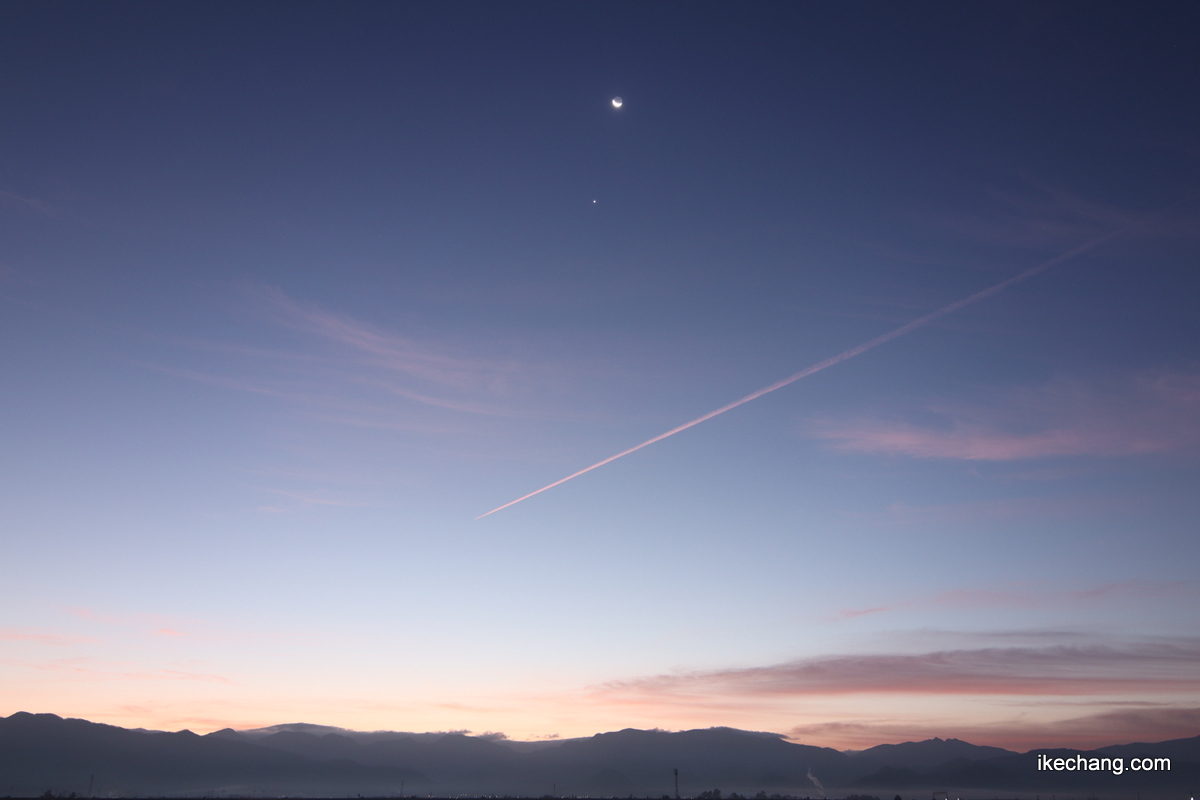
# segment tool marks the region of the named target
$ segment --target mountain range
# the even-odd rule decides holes
[[[954,796],[1021,797],[1054,794],[1128,798],[1140,793],[1142,800],[1191,797],[1200,785],[1200,736],[1163,742],[1116,745],[1095,751],[1039,750],[1022,753],[952,739],[886,744],[853,753],[794,743],[776,734],[717,728],[674,732],[628,729],[575,739],[517,743],[495,734],[362,732],[302,723],[239,731],[226,729],[207,734],[135,730],[53,715],[20,712],[0,720],[0,793],[11,797],[74,794],[81,797],[350,796],[675,797],[674,771],[679,770],[679,795],[691,798],[715,790],[747,797],[903,797],[920,800],[936,791]],[[1063,758],[1083,753],[1091,757],[1171,758],[1170,771],[1111,773],[1037,770],[1038,755]]]

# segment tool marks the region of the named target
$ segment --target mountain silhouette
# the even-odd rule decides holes
[[[141,732],[47,714],[17,713],[0,721],[0,790],[14,796],[37,796],[48,790],[56,794],[85,793],[91,785],[93,794],[118,796],[231,794],[328,795],[394,793],[402,780],[417,783],[426,778],[415,771],[364,765],[347,760],[317,760],[212,735],[200,736],[190,732]]]
[[[963,759],[969,761],[979,761],[1015,753],[1001,748],[975,745],[956,739],[946,739],[935,738],[918,742],[907,742],[899,744],[883,744],[855,753],[856,757],[867,759],[891,767],[912,770],[930,769],[955,759]]]
[[[1099,752],[1110,755],[1121,756],[1128,758],[1137,757],[1165,757],[1185,762],[1200,763],[1200,736],[1188,738],[1171,740],[1157,743],[1136,743],[1099,748]]]
[[[1081,773],[1037,771],[1036,756],[1068,757],[1081,750],[1014,752],[951,739],[883,745],[854,753],[790,742],[780,735],[721,728],[673,732],[629,729],[576,739],[531,743],[510,742],[497,735],[471,736],[461,733],[360,732],[299,723],[241,732],[226,728],[203,736],[188,732],[139,731],[51,715],[20,712],[0,720],[0,794],[35,797],[45,792],[114,797],[149,796],[388,796],[409,795],[653,797],[674,796],[674,769],[679,769],[680,794],[689,798],[713,789],[745,795],[822,797],[813,777],[834,797],[861,793],[923,795],[931,791],[1043,794],[1082,792],[1099,797],[1176,798],[1200,783],[1200,737],[1163,742],[1116,745],[1092,752],[1088,756],[1172,758],[1170,772]]]
[[[962,749],[963,755],[932,766],[926,758],[928,751],[920,755],[926,766],[887,766],[854,782],[856,790],[879,790],[881,794],[905,791],[921,795],[941,791],[953,796],[975,791],[1004,792],[1030,795],[1081,792],[1091,797],[1127,798],[1139,795],[1143,798],[1178,798],[1183,791],[1194,797],[1194,789],[1200,783],[1200,741],[1199,737],[1152,744],[1117,745],[1092,751],[1068,749],[1040,749],[1021,754],[1004,751],[999,756],[978,758],[979,752]],[[1050,771],[1037,769],[1038,759],[1042,754],[1054,758],[1121,756],[1125,770],[1119,775],[1109,771]],[[1171,758],[1170,770],[1143,772],[1129,769],[1129,759],[1135,756]]]

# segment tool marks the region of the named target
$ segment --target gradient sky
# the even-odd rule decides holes
[[[0,564],[0,713],[49,712],[124,725],[201,731],[302,721],[362,729],[502,731],[515,738],[585,735],[620,728],[737,726],[843,748],[943,735],[1016,748],[1161,739],[1200,734],[1200,459],[1200,68],[1196,4],[24,3],[0,7]],[[479,515],[786,376],[1116,230],[1129,229],[1101,246],[925,327],[481,520]]]

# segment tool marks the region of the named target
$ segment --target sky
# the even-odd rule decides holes
[[[1160,740],[1200,734],[1200,492],[1200,61],[1193,42],[1200,7],[1183,3],[15,3],[0,8],[0,491],[0,713],[46,712],[133,727],[206,731],[302,721],[365,730],[502,732],[515,739],[585,736],[614,729],[734,726],[844,749],[939,736],[1019,749]],[[485,517],[490,511],[765,387],[1057,258],[1051,267],[820,371]]]

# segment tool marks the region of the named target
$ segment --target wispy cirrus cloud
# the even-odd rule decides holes
[[[225,375],[134,360],[137,366],[190,381],[220,388],[272,397],[294,406],[304,408],[312,418],[354,427],[376,428],[401,432],[440,433],[461,433],[465,428],[444,422],[432,422],[427,418],[414,419],[411,414],[402,414],[383,397],[367,398],[350,394],[358,383],[351,378],[343,382],[328,383],[329,376],[322,377],[320,365],[307,370],[288,370],[288,374],[277,374],[268,369],[250,374]],[[453,409],[453,403],[430,401],[426,405]],[[463,409],[480,414],[491,414],[492,408]],[[278,358],[293,359],[291,354],[278,354]],[[385,394],[399,394],[389,386]]]
[[[445,432],[450,419],[476,417],[510,418],[528,416],[529,386],[545,381],[554,370],[536,368],[500,351],[495,342],[474,342],[466,346],[429,336],[412,338],[291,297],[276,287],[255,287],[242,289],[253,315],[270,326],[266,337],[278,340],[280,333],[290,332],[290,339],[272,347],[231,343],[189,342],[197,363],[186,366],[139,362],[141,366],[191,381],[276,398],[315,417],[338,424],[415,432]]]
[[[785,697],[862,694],[1025,696],[1089,696],[1200,691],[1200,639],[1173,640],[1113,645],[1096,644],[977,648],[935,651],[916,654],[863,654],[828,656],[761,667],[654,676],[606,684],[598,691],[611,695],[746,697]]]
[[[807,435],[826,441],[837,452],[976,461],[1010,461],[1061,456],[1124,456],[1200,448],[1200,371],[1148,373],[1107,385],[1097,385],[1064,377],[1045,386],[1004,391],[993,401],[974,404],[932,404],[921,410],[928,423],[878,414],[813,420],[804,427]]]
[[[39,629],[6,627],[0,629],[0,642],[24,642],[55,646],[63,646],[86,643],[96,643],[98,638],[65,634]]]
[[[846,516],[877,525],[907,528],[937,525],[975,525],[1024,520],[1053,520],[1076,521],[1087,519],[1110,518],[1144,512],[1148,502],[1146,498],[1128,494],[1111,493],[1107,495],[1064,494],[1050,497],[1022,497],[927,505],[916,505],[905,503],[892,503],[880,511],[849,511]]]
[[[913,212],[913,216],[919,223],[951,233],[969,241],[1007,248],[1030,249],[1058,248],[1093,237],[1106,230],[1131,227],[1143,235],[1195,238],[1198,229],[1194,211],[1169,206],[1164,209],[1136,210],[1093,200],[1069,189],[1026,173],[1019,176],[1016,184],[1008,188],[989,187],[983,191],[983,200],[976,211],[952,214]]]
[[[151,637],[186,638],[204,640],[214,640],[223,637],[211,631],[211,625],[201,620],[172,617],[159,614],[148,613],[129,615],[116,615],[83,607],[72,607],[64,610],[69,614],[79,619],[109,628]]]
[[[121,663],[100,661],[87,658],[73,658],[41,662],[5,659],[2,663],[42,672],[54,673],[79,680],[98,681],[120,680],[125,681],[180,681],[231,684],[232,680],[225,676],[188,669],[166,667],[151,669],[137,669]]]
[[[886,604],[844,609],[831,616],[831,621],[844,621],[862,617],[909,609],[928,609],[1039,608],[1059,608],[1104,602],[1128,603],[1132,600],[1173,598],[1180,601],[1191,602],[1200,591],[1196,583],[1189,581],[1152,581],[1131,580],[1107,583],[1087,588],[1075,589],[1049,588],[1043,585],[1017,584],[990,589],[974,588],[960,588],[935,594],[907,598]]]
[[[45,216],[53,216],[56,210],[52,205],[41,199],[27,196],[13,191],[0,189],[0,205],[23,210],[32,211]]]
[[[289,459],[319,459],[324,477],[313,480],[289,480],[253,488],[276,495],[274,500],[253,503],[259,511],[272,513],[321,507],[364,505],[363,490],[346,497],[345,483],[359,473],[362,447],[370,449],[372,459],[391,459],[396,440],[371,435],[378,431],[409,438],[414,447],[426,448],[437,441],[437,450],[421,449],[422,454],[441,459],[454,450],[479,457],[490,437],[512,437],[514,421],[562,416],[562,390],[572,369],[588,369],[542,351],[539,345],[456,338],[432,333],[410,336],[296,299],[275,288],[253,287],[242,290],[243,309],[251,322],[233,342],[180,341],[170,358],[137,359],[138,366],[193,383],[254,397],[269,414],[259,417],[274,438],[285,440]],[[356,462],[346,457],[352,447],[360,450]]]
[[[303,506],[323,506],[355,508],[364,504],[345,501],[314,494],[300,493],[262,487],[261,490],[282,496],[295,501]]]
[[[463,388],[496,387],[518,368],[514,362],[498,359],[489,359],[449,353],[443,348],[391,333],[343,315],[338,315],[312,304],[297,301],[274,287],[258,291],[257,296],[269,318],[279,324],[345,347],[359,356],[360,361],[397,375],[402,375],[436,386]],[[405,395],[420,402],[437,402],[436,398],[426,397],[419,392],[408,390]]]

